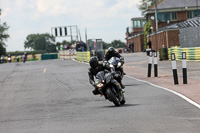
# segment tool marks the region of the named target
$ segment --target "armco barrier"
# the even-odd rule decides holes
[[[168,54],[169,60],[171,60],[171,56],[169,56],[173,53],[175,53],[176,57],[176,60],[182,60],[182,52],[186,52],[186,59],[189,60],[200,60],[200,47],[183,48],[177,47],[172,47],[168,49]]]
[[[41,60],[55,59],[59,58],[58,57],[58,55],[56,54],[41,54]]]
[[[90,52],[77,52],[77,60],[80,61],[89,62],[90,56]]]

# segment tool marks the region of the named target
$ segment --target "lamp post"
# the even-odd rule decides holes
[[[156,32],[158,30],[158,26],[157,15],[157,2],[158,1],[154,0],[155,6],[155,18],[156,28]]]

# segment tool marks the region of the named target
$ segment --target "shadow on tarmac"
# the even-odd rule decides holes
[[[126,107],[139,106],[141,104],[126,104],[122,105],[116,108],[121,108],[119,107],[123,108],[121,107]],[[103,106],[103,108],[111,108],[116,107],[114,104],[110,106]]]
[[[142,84],[125,84],[124,86],[126,87],[131,86],[140,86]]]

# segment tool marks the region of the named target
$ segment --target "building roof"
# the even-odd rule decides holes
[[[146,18],[144,17],[136,17],[134,18],[130,19],[132,20],[146,20]]]
[[[186,21],[182,22],[176,25],[180,26],[179,27],[179,28],[183,28],[194,27],[199,27],[200,25],[200,17],[195,17],[197,18],[190,19]]]
[[[199,27],[200,25],[200,17],[195,17],[197,18],[193,18],[182,22],[170,25],[159,29],[158,32],[161,31],[163,31],[171,29],[178,29],[192,27]]]
[[[164,27],[161,28],[157,31],[161,31],[169,29],[178,29],[179,27],[177,23],[175,24],[174,24]]]
[[[200,6],[200,0],[160,0],[162,1],[158,2],[157,7],[157,9],[169,9],[178,8],[193,7],[197,7],[197,3],[199,8]],[[155,6],[153,6],[148,9],[148,10],[155,9]]]

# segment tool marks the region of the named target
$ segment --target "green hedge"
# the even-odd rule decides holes
[[[29,55],[34,54],[40,54],[49,53],[47,51],[43,50],[39,50],[35,51],[21,51],[9,52],[8,52],[5,54],[13,56],[19,55],[23,55],[24,53],[25,52]]]

